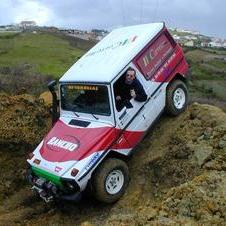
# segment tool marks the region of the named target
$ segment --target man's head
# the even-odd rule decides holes
[[[132,68],[131,67],[127,69],[125,80],[126,84],[131,84],[134,80],[136,77],[136,71]]]

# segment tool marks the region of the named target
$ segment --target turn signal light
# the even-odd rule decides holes
[[[41,160],[37,159],[36,158],[33,162],[38,165],[40,164]]]
[[[80,171],[78,169],[74,168],[73,168],[71,172],[71,176],[75,177],[78,173]]]
[[[35,156],[34,155],[31,151],[31,153],[29,153],[27,158],[30,160],[31,159]]]

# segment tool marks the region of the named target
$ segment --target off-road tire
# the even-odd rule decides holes
[[[185,110],[188,104],[188,90],[186,85],[183,81],[179,80],[175,80],[169,84],[167,88],[166,95],[166,105],[165,109],[166,113],[173,116],[177,116],[178,115]],[[182,106],[180,106],[180,108],[177,107],[174,102],[174,96],[177,94],[175,93],[179,90],[182,92],[184,92],[185,101],[182,102],[184,102]]]
[[[128,185],[129,179],[129,171],[127,166],[125,162],[119,159],[113,158],[108,158],[97,168],[92,178],[93,196],[98,200],[105,203],[113,203],[120,199],[124,193]],[[121,172],[124,178],[123,184],[121,188],[117,193],[113,194],[108,193],[106,186],[108,175],[109,177],[112,172]]]

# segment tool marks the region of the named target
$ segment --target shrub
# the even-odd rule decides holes
[[[52,80],[52,76],[39,74],[37,73],[33,73],[29,70],[31,66],[32,65],[24,64],[23,65],[19,65],[11,67],[0,67],[0,89],[1,93],[2,91],[12,95],[24,93],[26,92],[27,93],[34,94],[38,95],[47,89],[47,83]]]

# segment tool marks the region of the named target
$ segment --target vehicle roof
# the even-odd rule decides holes
[[[61,77],[60,82],[87,82],[108,83],[114,79],[118,74],[144,47],[146,45],[163,29],[165,23],[151,23],[149,24],[138,25],[132,26],[119,28],[114,30],[92,48],[81,58]]]

